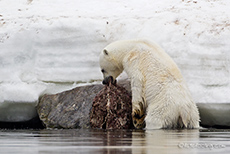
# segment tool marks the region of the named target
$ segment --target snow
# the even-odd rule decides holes
[[[140,1],[136,0],[125,1],[119,0],[89,0],[85,1],[75,0],[51,0],[47,1],[43,0],[36,1],[30,0],[0,0],[0,9],[0,108],[9,104],[31,104],[35,106],[40,96],[45,93],[57,93],[78,86],[83,83],[89,84],[102,81],[102,77],[98,62],[98,56],[103,47],[114,41],[122,39],[145,38],[157,42],[176,62],[188,84],[195,102],[200,103],[229,103],[230,83],[230,8],[230,0],[204,0],[200,1],[194,0],[164,0],[158,1],[144,0]],[[30,118],[24,111],[14,111],[26,120]],[[12,121],[13,117],[9,118],[0,116],[0,121]]]

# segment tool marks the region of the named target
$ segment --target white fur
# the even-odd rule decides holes
[[[118,41],[111,44],[104,48],[100,55],[100,68],[105,70],[104,77],[112,76],[115,79],[123,70],[127,73],[131,80],[132,100],[132,104],[133,110],[141,108],[138,103],[141,102],[146,108],[146,116],[145,120],[147,129],[172,128],[179,126],[187,128],[199,128],[199,115],[198,110],[190,95],[189,91],[179,69],[173,60],[157,45],[151,42],[144,40],[128,40],[124,41]]]

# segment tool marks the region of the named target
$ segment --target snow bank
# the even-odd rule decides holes
[[[1,0],[0,7],[0,107],[11,103],[15,104],[19,103],[36,105],[39,96],[45,93],[55,93],[75,87],[80,83],[89,83],[102,80],[102,77],[98,63],[98,54],[108,43],[121,39],[142,38],[146,38],[154,41],[161,45],[165,50],[176,62],[181,69],[191,91],[195,101],[201,103],[229,103],[230,83],[230,15],[229,7],[230,5],[230,0],[205,0],[201,1],[189,0],[168,0],[154,1],[146,0],[140,1],[136,0],[126,1],[86,0],[88,1],[72,0],[52,0],[46,1],[20,0],[16,1],[10,0]],[[14,118],[0,118],[0,121],[10,120]],[[29,117],[24,115],[25,119]]]

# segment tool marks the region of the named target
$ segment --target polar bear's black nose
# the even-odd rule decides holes
[[[109,77],[103,78],[105,79],[101,82],[105,85],[109,85],[109,83],[116,84],[116,80],[114,80],[112,76],[107,76]]]

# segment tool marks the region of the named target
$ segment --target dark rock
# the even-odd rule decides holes
[[[124,88],[118,85],[114,84],[113,85],[112,78],[106,82],[103,82],[107,84],[98,94],[94,99],[90,117],[90,123],[92,128],[96,128],[115,129],[128,129],[133,128],[132,121],[132,109],[131,94]]]
[[[43,122],[47,128],[90,128],[90,110],[92,106],[92,103],[94,98],[97,94],[103,87],[103,85],[92,85],[88,86],[78,87],[71,90],[56,94],[52,95],[48,95],[46,94],[40,98],[39,102],[37,106],[37,111],[40,118]]]
[[[96,85],[91,85],[87,86],[77,87],[71,90],[62,92],[57,94],[46,94],[42,96],[39,100],[39,102],[36,108],[40,119],[47,128],[90,128],[90,112],[92,107],[93,101],[98,92],[103,89],[103,85],[98,84]],[[130,82],[126,81],[121,81],[121,83],[117,83],[120,85],[129,89],[130,87]]]

